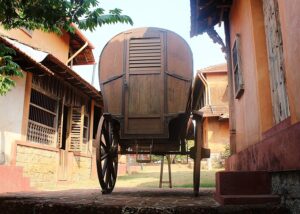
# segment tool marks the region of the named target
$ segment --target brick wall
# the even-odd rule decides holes
[[[72,155],[72,168],[71,179],[69,180],[76,181],[80,181],[90,179],[91,175],[91,170],[92,166],[91,157],[80,156],[76,155]]]
[[[24,176],[29,177],[31,182],[31,186],[40,187],[52,184],[57,181],[57,172],[59,157],[57,151],[53,151],[37,148],[20,145],[17,145],[16,152],[16,165],[23,167]]]

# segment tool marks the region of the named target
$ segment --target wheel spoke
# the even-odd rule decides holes
[[[102,160],[107,159],[108,155],[109,154],[105,153],[102,155],[101,153],[101,161],[104,161]]]
[[[110,171],[109,166],[109,162],[108,165],[105,177],[105,182],[107,186],[108,186],[111,174]]]
[[[104,134],[106,148],[109,150],[110,148],[110,144],[111,144],[109,140],[109,133],[107,132],[103,132],[103,136]]]
[[[109,151],[107,150],[107,146],[102,142],[100,142],[101,148],[103,148],[105,152]]]
[[[111,169],[113,180],[115,180],[117,175],[116,174],[116,164],[115,166],[114,162],[112,162],[111,167],[113,169]]]
[[[105,162],[103,163],[102,172],[102,176],[104,177],[108,167],[107,166],[108,159],[106,159],[102,162]]]

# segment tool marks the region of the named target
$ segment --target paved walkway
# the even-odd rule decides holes
[[[149,189],[133,188],[129,189],[121,188],[117,188],[112,194],[106,195],[102,195],[99,189],[58,191],[46,192],[34,192],[12,193],[7,193],[0,196],[0,213],[6,214],[9,213],[23,214],[31,213],[29,214],[47,213],[56,214],[61,213],[66,214],[70,213],[74,214],[79,213],[103,213],[108,214],[113,213],[124,213],[128,214],[141,213],[182,213],[186,214],[199,213],[233,213],[286,213],[285,209],[277,205],[262,205],[240,206],[220,206],[212,197],[213,193],[213,189],[202,189],[199,197],[194,197],[191,189]]]

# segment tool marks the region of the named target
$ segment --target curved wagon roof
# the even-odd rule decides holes
[[[104,102],[104,112],[110,114],[119,120],[121,124],[122,137],[134,135],[142,138],[148,135],[149,138],[167,138],[169,135],[168,131],[169,122],[181,114],[186,114],[190,97],[191,84],[193,76],[193,61],[191,49],[185,40],[176,33],[169,30],[158,28],[150,27],[148,28],[138,28],[125,31],[113,37],[105,46],[100,56],[99,65],[99,80]]]

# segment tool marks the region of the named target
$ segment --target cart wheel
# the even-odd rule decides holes
[[[194,153],[194,166],[193,175],[193,179],[194,195],[197,196],[199,195],[200,177],[201,159],[201,153],[202,133],[198,131],[201,131],[201,127],[197,127],[202,125],[201,124],[201,123],[196,122],[195,138]]]
[[[112,192],[114,188],[116,181],[117,177],[118,159],[118,138],[113,126],[112,121],[102,116],[99,122],[97,134],[97,147],[96,152],[97,170],[99,182],[102,189],[102,194],[108,194]]]

